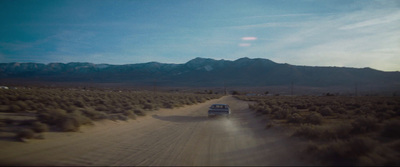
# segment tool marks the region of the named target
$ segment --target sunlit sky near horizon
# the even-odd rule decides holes
[[[0,0],[0,62],[34,62],[39,63],[62,62],[83,62],[117,64],[130,64],[154,61],[165,63],[184,63],[197,57],[231,60],[235,60],[242,57],[269,59],[276,62],[296,65],[352,67],[362,68],[367,67],[385,71],[400,71],[400,0],[233,0],[77,0]]]

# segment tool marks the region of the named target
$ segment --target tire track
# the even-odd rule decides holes
[[[171,166],[204,166],[239,165],[243,166],[254,165],[308,165],[303,163],[292,154],[290,142],[281,135],[277,135],[273,132],[264,130],[260,120],[249,112],[247,103],[228,96],[223,98],[196,105],[170,110],[162,110],[134,121],[109,123],[89,128],[82,133],[73,133],[69,136],[65,135],[47,140],[29,143],[14,143],[0,151],[0,164],[37,165],[86,166],[92,165],[109,166],[158,166],[162,165]],[[213,103],[225,103],[231,105],[233,115],[230,119],[221,118],[211,119],[207,118],[207,109]]]

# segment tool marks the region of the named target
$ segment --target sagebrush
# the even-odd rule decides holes
[[[308,144],[304,155],[310,155],[324,164],[331,165],[400,165],[400,129],[400,97],[390,97],[368,96],[361,97],[341,96],[257,96],[251,97],[247,96],[237,96],[237,98],[254,102],[248,106],[260,116],[265,116],[271,120],[277,120],[273,126],[270,120],[267,127],[278,126],[285,126],[293,131],[292,136],[304,139]]]

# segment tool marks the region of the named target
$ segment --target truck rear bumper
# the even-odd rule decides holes
[[[208,117],[221,116],[225,116],[229,117],[230,115],[230,113],[208,113]]]

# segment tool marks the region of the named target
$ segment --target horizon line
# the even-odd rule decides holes
[[[42,63],[34,62],[16,62],[0,63],[1,64],[14,64],[18,63],[23,64],[42,64],[46,65],[55,64],[64,64],[79,63],[83,64],[86,63],[94,65],[102,65],[121,66],[128,65],[145,64],[152,63],[165,64],[178,65],[185,64],[193,60],[198,59],[210,59],[216,61],[227,61],[232,62],[236,61],[240,59],[246,59],[255,60],[257,59],[268,60],[274,63],[278,64],[295,66],[302,67],[308,67],[327,68],[343,68],[362,69],[370,69],[378,71],[387,72],[400,72],[400,71],[387,71],[376,69],[369,67],[358,67],[338,66],[334,66],[336,65],[331,66],[305,65],[298,65],[286,63],[279,63],[269,59],[265,58],[256,58],[242,57],[234,60],[218,59],[202,57],[196,57],[184,63],[166,63],[155,61],[144,62],[140,63],[120,64],[99,63],[85,62],[65,62],[67,63],[59,62]]]

